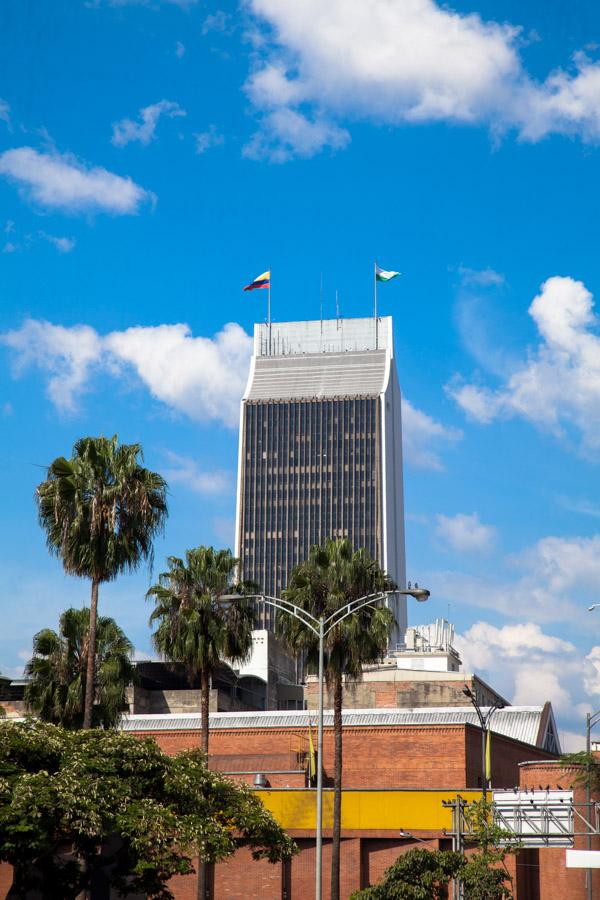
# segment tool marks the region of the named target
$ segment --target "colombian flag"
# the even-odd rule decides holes
[[[270,288],[270,270],[267,270],[252,281],[251,283],[244,287],[244,291],[251,291],[255,289],[264,288]]]

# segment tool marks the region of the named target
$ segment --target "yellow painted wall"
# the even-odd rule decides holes
[[[442,800],[453,800],[458,794],[468,801],[481,799],[481,791],[424,791],[396,790],[366,791],[343,791],[342,804],[342,828],[356,830],[432,830],[451,829],[452,809],[442,807]],[[256,792],[265,806],[286,830],[314,829],[316,814],[316,790],[270,789]],[[333,791],[326,790],[323,797],[323,826],[326,830],[332,827],[333,801]]]

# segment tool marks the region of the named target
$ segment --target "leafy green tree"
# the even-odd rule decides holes
[[[448,885],[451,879],[461,879],[465,900],[512,900],[511,879],[505,864],[506,856],[517,852],[519,844],[511,839],[511,835],[494,824],[491,804],[485,800],[466,805],[464,812],[466,840],[476,847],[465,856],[454,851],[414,849],[400,856],[392,866],[385,872],[383,880],[379,884],[353,894],[350,900],[444,900],[448,895]]]
[[[339,900],[341,811],[341,798],[343,763],[342,728],[343,678],[361,679],[363,665],[374,662],[384,655],[394,620],[391,610],[382,606],[367,606],[347,617],[330,632],[326,640],[324,667],[328,688],[333,694],[334,757],[334,799],[332,849],[331,899]],[[317,618],[330,615],[355,599],[393,588],[392,582],[375,561],[371,560],[364,549],[353,551],[348,540],[328,540],[324,546],[311,548],[308,560],[296,567],[290,575],[284,597]],[[296,654],[303,653],[308,671],[318,671],[318,639],[300,620],[282,613],[278,617],[278,629],[290,650]]]
[[[49,465],[46,480],[37,487],[37,501],[40,522],[46,532],[47,544],[51,552],[60,558],[67,573],[92,580],[83,727],[91,728],[95,681],[96,627],[99,584],[113,580],[123,571],[134,570],[145,560],[152,560],[153,538],[163,527],[167,516],[166,483],[160,475],[141,466],[142,450],[139,444],[119,445],[117,435],[109,439],[87,437],[75,442],[71,459],[59,457]]]
[[[233,585],[238,561],[229,550],[201,546],[186,552],[185,562],[174,556],[167,559],[168,571],[160,574],[158,582],[148,590],[147,596],[154,599],[155,607],[150,617],[150,626],[157,625],[152,639],[155,647],[165,659],[184,664],[191,678],[200,676],[201,694],[201,747],[208,755],[209,737],[209,706],[210,680],[224,659],[239,664],[248,658],[252,649],[253,605],[249,600],[237,600],[229,605],[221,600],[224,594],[243,590],[243,585]]]
[[[39,890],[43,900],[70,900],[100,881],[124,895],[137,892],[158,900],[172,900],[168,882],[173,875],[193,873],[192,858],[199,853],[207,862],[225,859],[240,846],[250,847],[254,856],[273,862],[291,857],[296,847],[251,790],[207,769],[204,755],[198,750],[171,757],[164,755],[153,740],[101,729],[70,731],[31,719],[24,723],[3,723],[0,747],[0,859],[14,866],[14,882],[9,897],[24,900],[28,891]]]
[[[392,866],[387,869],[381,883],[353,894],[350,900],[446,900],[448,893],[447,887],[450,880],[457,877],[464,867],[464,859],[461,854],[454,851],[427,850],[418,848],[411,850],[400,856]]]
[[[33,641],[33,656],[26,666],[25,673],[29,680],[25,690],[25,701],[29,709],[44,721],[70,728],[81,728],[83,723],[90,613],[89,609],[70,608],[61,614],[58,633],[50,629],[44,629],[35,635]],[[92,724],[106,728],[116,727],[126,703],[126,689],[132,677],[131,655],[134,647],[112,618],[99,616],[97,620],[96,643],[96,685]]]
[[[494,824],[492,802],[482,799],[466,806],[464,814],[465,824],[469,834],[468,839],[476,842],[476,850],[468,855],[460,876],[462,881],[466,900],[512,900],[512,879],[506,867],[506,857],[518,851],[519,843],[510,833]]]

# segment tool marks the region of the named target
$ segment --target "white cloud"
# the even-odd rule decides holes
[[[463,437],[460,430],[443,425],[425,413],[417,409],[407,400],[403,398],[402,405],[403,449],[407,462],[417,467],[435,470],[441,470],[443,466],[439,454],[438,446],[455,443]]]
[[[39,320],[27,320],[20,328],[0,335],[0,341],[14,351],[14,372],[17,377],[35,365],[49,376],[47,392],[53,403],[63,412],[75,410],[78,396],[86,387],[92,371],[102,371],[114,377],[128,377],[132,371],[155,398],[168,407],[195,420],[215,420],[235,429],[239,421],[239,405],[247,380],[253,339],[238,323],[228,323],[212,338],[193,336],[188,325],[182,323],[134,327],[102,336],[89,326],[79,325],[68,328]],[[435,445],[459,440],[461,433],[444,426],[403,400],[403,444],[408,460],[418,466],[437,469],[442,467]]]
[[[76,409],[78,396],[86,387],[93,370],[128,378],[133,371],[155,399],[193,419],[219,421],[233,428],[238,424],[240,399],[246,382],[253,340],[238,324],[228,323],[214,338],[194,337],[186,324],[136,327],[102,336],[89,326],[79,325],[68,328],[37,320],[27,320],[20,329],[9,331],[0,337],[0,341],[14,351],[14,373],[18,376],[27,368],[37,366],[48,376],[47,395],[61,412],[70,412]]]
[[[196,460],[170,452],[166,455],[171,465],[163,471],[164,476],[169,484],[181,484],[200,495],[218,495],[230,493],[232,488],[232,478],[229,472],[222,470],[207,471],[201,468]]]
[[[215,419],[235,428],[239,419],[239,404],[246,381],[253,340],[237,323],[229,323],[213,338],[193,337],[188,326],[183,324],[131,328],[121,332],[114,332],[106,337],[105,343],[114,360],[131,366],[156,399],[194,419]]]
[[[137,6],[143,6],[151,8],[157,8],[162,4],[177,6],[184,10],[189,9],[196,4],[199,0],[104,0],[107,5],[114,7]],[[97,8],[102,5],[103,0],[87,0],[86,5],[91,8]]]
[[[536,141],[551,133],[580,135],[586,141],[600,138],[600,65],[579,53],[573,58],[571,70],[556,69],[543,81],[536,81],[526,72],[519,51],[521,27],[482,19],[477,13],[462,14],[432,0],[368,0],[350,5],[344,0],[290,2],[286,0],[247,0],[247,5],[264,27],[262,52],[245,88],[259,111],[310,109],[308,120],[318,115],[324,145],[330,142],[325,123],[332,129],[341,117],[393,124],[433,121],[487,126],[496,134],[513,128],[523,140]],[[286,128],[287,119],[268,115],[265,121],[269,143],[277,139],[279,124]],[[313,154],[320,149],[316,131],[309,148]],[[294,138],[288,127],[281,135],[284,145]],[[300,153],[310,152],[301,131]],[[250,147],[260,146],[263,138],[254,138]],[[288,146],[288,155],[296,149]]]
[[[530,352],[526,360],[518,365],[499,389],[454,380],[447,387],[448,392],[469,416],[485,425],[497,418],[520,416],[557,435],[561,435],[570,428],[578,434],[583,452],[596,453],[600,448],[600,420],[598,413],[600,402],[600,338],[596,332],[598,321],[593,309],[593,297],[582,282],[567,277],[553,276],[545,282],[529,308],[529,312],[538,329],[539,339],[537,347]]]
[[[285,162],[293,156],[308,158],[326,147],[336,150],[344,148],[350,142],[350,135],[346,130],[320,116],[312,120],[303,114],[286,106],[270,112],[263,118],[261,130],[256,133],[244,148],[244,156],[254,159],[267,158],[274,162]]]
[[[40,236],[50,243],[62,254],[70,253],[74,248],[76,244],[75,239],[66,237],[54,236],[43,231],[39,231]]]
[[[566,497],[559,497],[558,500],[562,507],[568,511],[596,518],[600,518],[600,506],[589,501],[584,498],[580,499],[573,499]]]
[[[482,524],[477,513],[471,514],[457,514],[451,517],[441,514],[437,515],[435,533],[448,547],[460,553],[489,553],[496,541],[496,530],[493,526]]]
[[[185,54],[186,50],[185,46],[182,42],[178,40],[175,46],[175,54],[180,60]]]
[[[573,753],[585,750],[586,746],[586,739],[582,723],[582,730],[579,732],[559,729],[559,734],[562,751],[565,753]]]
[[[123,119],[118,122],[113,123],[113,134],[111,140],[113,145],[121,147],[135,140],[143,145],[149,144],[154,138],[157,125],[161,115],[170,118],[186,116],[186,112],[175,102],[164,99],[156,103],[140,109],[139,114],[140,121],[136,122],[130,119]]]
[[[565,721],[569,730],[559,729],[563,750],[570,751],[582,748],[585,715],[590,709],[597,708],[597,696],[600,692],[600,646],[593,646],[586,656],[571,642],[545,632],[535,623],[526,621],[519,624],[497,627],[487,622],[478,621],[463,634],[456,636],[455,642],[463,660],[463,671],[476,671],[516,705],[540,705],[549,699],[560,718],[558,722]]]
[[[584,681],[586,692],[591,695],[596,695],[600,694],[600,646],[594,646],[585,657],[585,668]]]
[[[73,412],[76,408],[78,395],[84,390],[92,368],[99,360],[101,353],[101,340],[93,328],[85,325],[79,325],[67,328],[43,321],[27,320],[20,329],[7,332],[0,336],[0,341],[14,351],[13,374],[18,377],[25,369],[35,365],[48,375],[47,395],[60,412]]]
[[[231,16],[222,10],[218,10],[213,14],[211,14],[206,17],[202,25],[201,33],[205,36],[211,31],[222,32],[227,32],[231,20]]]
[[[462,284],[466,286],[478,286],[482,287],[499,286],[503,284],[505,280],[503,275],[490,268],[479,270],[472,269],[464,266],[459,266],[458,271]]]
[[[0,98],[0,121],[4,121],[10,128],[11,123],[10,114],[10,106],[7,101]]]
[[[537,623],[527,622],[499,627],[483,621],[477,621],[460,639],[463,651],[473,665],[487,669],[497,654],[513,659],[521,659],[529,654],[537,655],[541,654],[576,653],[576,648],[572,643],[545,633]]]
[[[215,125],[212,123],[206,131],[193,134],[196,141],[196,154],[203,154],[208,150],[223,144],[225,140],[224,136],[218,132]]]
[[[517,705],[541,705],[549,699],[552,703],[555,711],[566,716],[572,715],[574,710],[574,697],[579,696],[583,688],[584,665],[580,655],[573,644],[558,637],[547,634],[536,624],[531,622],[497,627],[487,622],[478,621],[462,635],[457,635],[455,642],[463,660],[464,671],[477,671],[512,702]]]
[[[19,251],[20,247],[19,245],[12,241],[9,241],[4,244],[2,252],[7,254],[11,254]]]
[[[504,572],[495,578],[479,576],[451,570],[430,572],[427,576],[428,587],[445,602],[494,610],[511,617],[519,616],[525,613],[533,621],[569,620],[588,615],[586,607],[597,599],[597,586],[600,581],[600,533],[591,537],[544,537],[518,555],[507,557],[504,561]]]
[[[16,182],[28,198],[44,207],[61,209],[66,212],[106,212],[118,215],[137,213],[143,204],[154,199],[153,195],[136,184],[128,177],[118,176],[100,167],[89,167],[70,154],[59,154],[53,151],[42,153],[30,147],[21,147],[0,153],[0,174]]]

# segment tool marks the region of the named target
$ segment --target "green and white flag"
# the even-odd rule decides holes
[[[380,282],[387,282],[391,280],[402,273],[395,271],[388,271],[381,268],[375,263],[375,270],[376,280]]]

